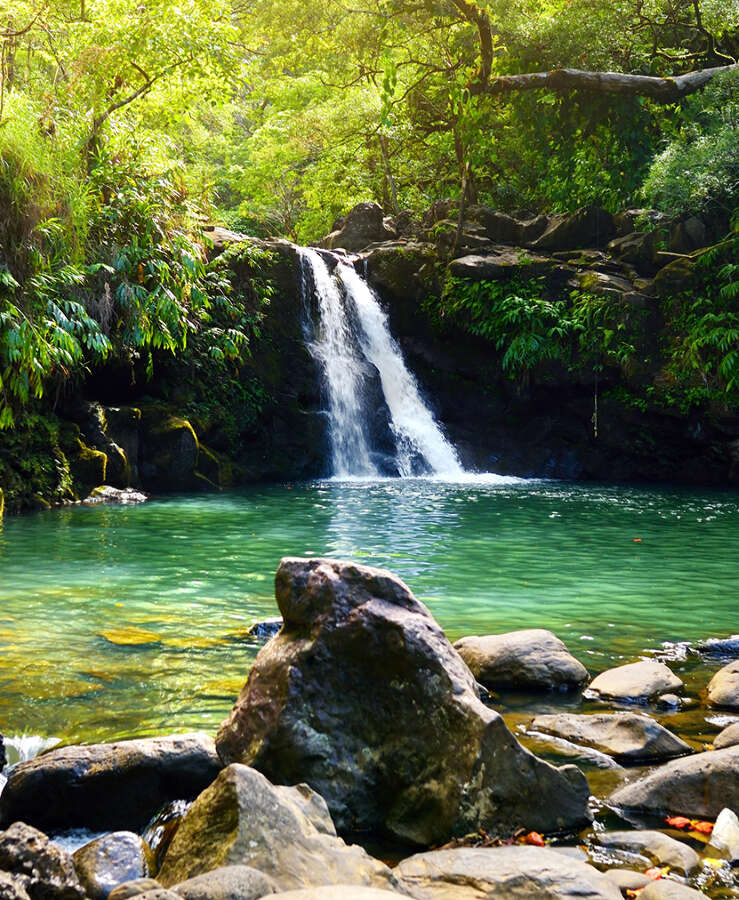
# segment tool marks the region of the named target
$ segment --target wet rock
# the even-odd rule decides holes
[[[690,846],[659,831],[643,830],[636,831],[594,832],[594,840],[604,847],[623,850],[645,856],[661,866],[668,866],[673,870],[681,874],[688,875],[700,866],[699,856]]]
[[[465,848],[433,851],[412,856],[402,861],[395,870],[404,888],[418,900],[478,900],[481,896],[514,898],[523,900],[621,900],[620,891],[608,878],[590,866],[544,848],[520,846],[507,846],[496,848]]]
[[[679,690],[683,687],[683,681],[665,665],[654,661],[640,661],[610,669],[602,673],[595,678],[584,693],[585,697],[609,700],[617,700],[634,703],[645,703],[662,694]]]
[[[126,488],[122,489],[114,487],[110,485],[100,485],[92,490],[91,494],[82,502],[88,505],[94,505],[106,503],[121,504],[139,503],[144,502],[149,499],[148,495],[132,488]]]
[[[78,437],[73,443],[73,449],[68,455],[70,470],[75,482],[79,487],[84,495],[97,486],[105,483],[108,458],[106,453],[88,446]]]
[[[142,408],[140,459],[139,471],[142,482],[147,490],[163,491],[192,490],[202,487],[198,479],[199,443],[190,421],[171,414],[167,409],[157,405]]]
[[[493,280],[516,273],[531,275],[545,274],[556,268],[560,264],[551,258],[520,249],[503,247],[499,247],[492,253],[466,255],[452,261],[449,266],[449,271],[456,277],[469,279],[474,281],[485,280]]]
[[[712,742],[713,748],[715,750],[723,749],[732,746],[739,745],[739,722],[735,722],[722,730]]]
[[[627,890],[638,891],[650,883],[651,879],[639,872],[627,869],[609,869],[604,874],[617,886],[625,897]]]
[[[350,885],[328,885],[284,892],[279,896],[285,900],[390,900],[390,898],[407,897],[407,895],[393,891]]]
[[[197,798],[183,820],[168,850],[158,877],[162,884],[168,887],[223,866],[240,865],[253,867],[271,878],[282,891],[324,884],[355,884],[379,887],[394,887],[395,880],[390,870],[359,847],[345,844],[340,838],[326,832],[328,813],[324,803],[322,813],[309,818],[305,813],[307,796],[293,788],[275,787],[260,773],[246,766],[234,764],[222,771],[214,783]],[[324,830],[316,827],[316,818]],[[313,804],[320,802],[312,795]]]
[[[695,890],[685,885],[668,878],[663,878],[649,883],[639,895],[639,900],[705,900],[706,896],[703,892]]]
[[[557,736],[577,744],[593,748],[611,756],[619,762],[629,763],[660,760],[685,755],[692,752],[690,746],[650,717],[626,712],[615,712],[602,714],[582,715],[565,713],[553,715],[536,716],[530,725],[533,730]]]
[[[587,206],[573,212],[550,217],[550,223],[542,235],[531,245],[537,249],[554,250],[567,250],[588,247],[603,247],[615,234],[615,227],[613,216],[603,208],[595,206]]]
[[[108,896],[108,900],[129,900],[129,898],[142,894],[148,891],[161,889],[161,885],[155,879],[148,877],[143,877],[131,880],[119,885],[112,890]]]
[[[0,871],[0,900],[30,900],[29,896],[20,880],[6,872]]]
[[[276,617],[255,623],[249,627],[247,633],[252,636],[261,640],[268,640],[275,636],[282,627],[283,621],[281,617]]]
[[[486,687],[501,687],[543,690],[567,690],[576,688],[588,680],[588,673],[584,666],[569,653],[564,643],[551,632],[543,629],[528,629],[498,635],[474,636],[465,637],[455,642],[454,647],[468,666],[477,680]]]
[[[725,806],[736,812],[739,808],[739,745],[721,750],[707,751],[666,763],[645,776],[619,788],[610,797],[610,803],[617,808],[662,814],[671,813],[694,817],[714,819]]]
[[[726,638],[711,638],[697,644],[695,648],[699,653],[705,656],[722,658],[720,657],[739,658],[739,635],[732,635]]]
[[[162,805],[172,800],[192,797],[213,781],[221,767],[212,739],[204,734],[195,733],[106,744],[64,747],[19,764],[12,770],[7,784],[0,797],[0,826],[20,819],[41,828],[63,830],[80,827],[93,830],[128,829],[140,831]]]
[[[673,710],[679,708],[683,702],[679,696],[675,694],[668,693],[659,696],[655,702],[658,709],[662,709]]]
[[[739,860],[739,817],[731,810],[725,807],[717,818],[710,838],[707,856],[715,855],[723,857],[734,863]]]
[[[0,834],[0,869],[15,876],[15,882],[23,888],[32,900],[84,900],[85,893],[78,879],[71,856],[51,841],[45,834],[22,822],[16,822]]]
[[[230,865],[209,871],[175,885],[172,889],[186,900],[255,900],[266,895],[277,892],[277,886],[273,880],[254,868],[242,865]]]
[[[349,252],[356,252],[362,250],[373,243],[396,239],[397,233],[386,220],[382,208],[375,202],[362,202],[353,207],[342,221],[335,223],[341,227],[334,230],[319,242],[320,247],[331,250],[341,248]]]
[[[587,819],[585,806],[588,790],[582,773],[574,766],[553,767],[520,746],[497,713],[482,704],[472,675],[428,611],[399,579],[386,571],[334,560],[285,558],[276,576],[276,597],[285,622],[282,631],[260,651],[236,705],[217,735],[218,751],[225,763],[240,761],[258,768],[276,783],[307,782],[324,797],[339,831],[374,830],[423,846],[481,828],[494,832],[511,831],[521,826],[546,832],[573,828]]]
[[[133,880],[146,878],[151,872],[152,855],[149,847],[141,837],[131,832],[124,831],[110,833],[91,842],[77,850],[73,855],[74,864],[78,877],[88,896],[96,900],[106,900],[113,889]]]
[[[739,660],[733,660],[717,672],[710,681],[707,694],[709,703],[715,707],[730,709],[739,709]]]

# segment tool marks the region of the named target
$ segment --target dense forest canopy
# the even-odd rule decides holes
[[[1,427],[11,425],[21,404],[111,352],[120,356],[193,347],[220,363],[244,355],[255,319],[233,300],[226,282],[203,264],[201,226],[210,219],[253,234],[315,241],[355,202],[376,198],[388,213],[419,213],[439,198],[453,197],[525,216],[597,203],[611,210],[649,204],[676,216],[716,209],[728,224],[735,212],[739,178],[739,0],[378,0],[182,0],[0,0],[0,285]]]

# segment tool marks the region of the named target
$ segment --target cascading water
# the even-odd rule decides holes
[[[338,260],[334,276],[318,252],[309,248],[300,248],[302,286],[306,299],[311,292],[317,300],[319,321],[315,328],[308,328],[306,336],[308,347],[321,366],[326,384],[334,477],[375,477],[380,474],[371,443],[369,418],[377,412],[377,402],[369,395],[368,386],[373,375],[378,376],[389,417],[389,426],[395,446],[393,466],[399,475],[407,477],[421,472],[456,478],[464,473],[454,448],[447,440],[421,396],[416,380],[406,367],[400,348],[390,332],[387,318],[370,286],[350,265]]]

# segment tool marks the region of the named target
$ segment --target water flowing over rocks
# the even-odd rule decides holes
[[[79,881],[72,858],[69,854],[57,846],[42,832],[21,822],[16,822],[0,834],[0,870],[11,874],[15,882],[21,886],[31,900],[84,900],[85,892]]]
[[[454,647],[480,683],[487,687],[503,687],[548,690],[556,689],[565,690],[577,688],[588,680],[589,676],[584,666],[569,653],[564,643],[551,632],[543,629],[528,629],[497,635],[471,636],[462,638],[455,643]]]
[[[602,673],[593,680],[585,692],[585,696],[598,699],[613,700],[635,703],[645,703],[656,698],[660,695],[681,690],[683,686],[683,681],[665,665],[654,661],[641,661],[613,668]]]
[[[94,900],[106,900],[112,890],[120,885],[135,879],[146,878],[151,872],[153,860],[151,850],[141,837],[131,832],[124,831],[107,834],[85,845],[73,854],[74,865],[79,879],[85,890],[86,894]]]
[[[416,900],[479,900],[486,897],[499,897],[514,900],[621,900],[620,890],[612,881],[591,866],[545,848],[511,846],[495,848],[464,848],[433,851],[412,856],[402,861],[396,870],[404,885]]]
[[[281,891],[326,884],[355,884],[379,887],[394,887],[396,882],[389,868],[371,857],[361,847],[348,845],[329,830],[330,816],[321,799],[298,788],[275,787],[260,773],[244,765],[232,764],[222,771],[214,783],[197,798],[183,820],[165,856],[158,878],[164,886],[168,887],[219,867],[236,864],[251,866],[273,879]]]
[[[609,802],[617,808],[662,814],[668,813],[715,819],[726,806],[735,812],[739,811],[739,745],[721,750],[707,751],[666,763],[643,777],[621,787],[611,794]]]
[[[716,707],[731,709],[739,709],[739,660],[733,660],[717,672],[710,681],[707,692],[709,704]]]
[[[238,701],[217,737],[218,752],[225,763],[242,762],[256,767],[276,783],[306,781],[325,798],[338,829],[383,831],[408,842],[428,845],[471,830],[511,831],[520,826],[545,831],[570,830],[585,822],[588,788],[583,774],[574,766],[553,767],[520,746],[497,713],[480,703],[475,680],[426,608],[399,579],[386,571],[333,560],[284,558],[276,575],[276,598],[284,620],[283,630],[259,653]]]
[[[188,734],[94,745],[64,747],[13,767],[0,798],[0,827],[20,820],[48,830],[61,830],[79,827],[95,830],[120,829],[141,830],[162,805],[172,800],[193,797],[213,781],[221,767],[212,739],[203,733]]]
[[[531,724],[531,729],[565,739],[573,743],[593,748],[611,756],[620,763],[631,763],[663,760],[692,753],[691,747],[678,737],[650,717],[626,712],[583,715],[565,713],[535,716]]]

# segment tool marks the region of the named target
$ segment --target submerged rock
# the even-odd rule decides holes
[[[481,897],[515,898],[523,900],[621,900],[620,891],[611,880],[591,866],[545,848],[518,846],[506,846],[497,848],[465,848],[433,851],[412,856],[402,861],[396,869],[403,886],[418,900],[477,900]]]
[[[587,782],[576,766],[553,767],[520,746],[497,713],[480,702],[475,680],[430,614],[401,581],[386,571],[334,560],[285,558],[276,576],[276,597],[284,619],[283,629],[258,655],[242,693],[216,740],[222,761],[251,764],[276,782],[306,781],[325,798],[339,831],[376,830],[409,842],[426,845],[481,828],[493,832],[509,832],[521,826],[542,831],[572,829],[587,821]]]
[[[273,786],[261,773],[244,765],[232,764],[222,771],[214,783],[197,798],[184,818],[165,856],[158,878],[167,887],[224,866],[237,865],[253,867],[273,880],[281,891],[324,884],[353,884],[393,888],[395,880],[389,868],[371,857],[360,846],[350,846],[335,835],[325,803],[312,792],[294,788]]]
[[[23,888],[31,900],[84,900],[85,892],[79,881],[71,856],[51,841],[44,833],[22,822],[16,822],[0,834],[0,869],[13,875],[15,883]]]
[[[455,642],[454,647],[468,666],[477,680],[486,687],[504,687],[528,689],[574,689],[587,681],[589,676],[584,666],[569,653],[564,643],[551,632],[543,629],[528,629],[495,635],[465,637]]]
[[[714,657],[732,657],[739,658],[739,634],[723,638],[711,638],[697,644],[695,649],[703,655]]]
[[[679,873],[687,875],[699,867],[700,861],[698,855],[690,846],[659,831],[645,830],[637,831],[596,832],[593,837],[602,847],[620,849],[646,856],[654,862],[662,866],[668,866]]]
[[[739,811],[739,745],[721,750],[707,751],[666,763],[638,780],[617,789],[610,797],[610,803],[617,808],[662,814],[669,813],[679,814],[691,817],[715,818],[726,806],[735,812]]]
[[[739,709],[739,659],[729,663],[718,671],[711,680],[708,686],[708,701],[712,706],[730,709]]]
[[[141,837],[131,832],[125,831],[107,834],[83,846],[73,854],[74,865],[79,879],[85,890],[86,894],[94,900],[106,900],[113,889],[127,882],[148,877],[151,871],[152,856],[150,848]]]
[[[251,636],[261,640],[268,640],[275,636],[281,629],[283,622],[281,617],[276,617],[255,623],[249,627],[247,633]]]
[[[692,753],[691,747],[671,732],[649,717],[626,712],[615,712],[600,714],[582,715],[566,713],[536,716],[530,725],[533,730],[563,738],[574,743],[593,748],[613,757],[616,761],[629,763],[667,759]]]
[[[584,696],[600,699],[618,700],[635,703],[644,703],[663,694],[678,691],[683,687],[683,682],[665,664],[650,660],[632,663],[610,669],[597,676],[591,683],[586,691]]]
[[[203,734],[196,733],[95,745],[65,747],[17,765],[10,774],[7,785],[0,796],[0,826],[21,820],[42,828],[61,830],[76,828],[103,830],[126,828],[139,831],[143,828],[160,807],[171,800],[192,797],[213,781],[221,767],[212,739]]]

